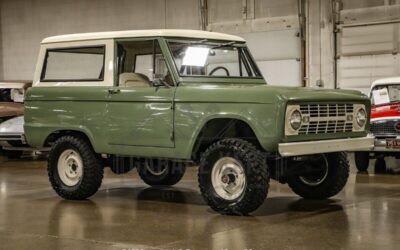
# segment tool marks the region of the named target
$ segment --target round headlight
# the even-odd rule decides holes
[[[301,114],[298,110],[294,110],[296,111],[293,111],[289,119],[289,122],[291,126],[294,130],[298,130],[300,127],[302,123],[302,118]]]
[[[361,108],[362,109],[359,109],[356,115],[356,119],[357,123],[360,127],[363,127],[365,124],[367,120],[367,115],[365,109]]]

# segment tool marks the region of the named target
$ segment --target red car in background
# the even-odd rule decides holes
[[[400,77],[394,77],[377,80],[372,84],[370,93],[371,103],[371,118],[370,131],[375,137],[375,146],[371,151],[365,152],[355,152],[355,160],[356,166],[359,171],[366,171],[368,168],[370,159],[377,159],[376,165],[376,170],[382,171],[386,171],[385,157],[393,157],[400,158]]]

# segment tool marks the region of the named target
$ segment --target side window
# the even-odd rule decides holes
[[[117,65],[118,63],[117,81],[119,86],[130,87],[149,87],[153,86],[155,80],[159,80],[173,86],[173,82],[167,68],[166,63],[159,44],[157,40],[147,40],[145,41],[125,41],[117,43]]]
[[[95,47],[83,47],[55,49],[51,49],[47,50],[46,55],[45,62],[42,70],[41,81],[102,81],[104,78],[104,66],[105,46],[97,46]]]

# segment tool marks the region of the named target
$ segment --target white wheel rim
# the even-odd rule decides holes
[[[214,165],[212,169],[211,177],[212,185],[216,193],[222,198],[226,200],[234,200],[241,196],[244,191],[246,183],[246,178],[243,167],[240,162],[233,158],[229,157],[223,157],[217,161]]]
[[[83,175],[83,164],[82,160],[80,156],[75,150],[69,149],[63,152],[60,156],[58,160],[58,174],[61,180],[66,186],[70,186],[71,187],[77,185],[80,181]]]
[[[325,155],[322,155],[324,162],[325,163],[323,167],[324,174],[320,177],[315,180],[312,180],[308,178],[303,176],[299,176],[299,179],[305,184],[309,186],[317,186],[323,183],[326,179],[328,175],[329,169],[328,161]]]
[[[160,176],[162,175],[168,170],[168,163],[162,162],[158,162],[156,161],[157,164],[160,164],[155,166],[157,169],[153,169],[149,163],[150,162],[146,161],[145,166],[147,171],[150,173],[155,176]],[[151,162],[151,165],[152,163],[154,168],[154,162]],[[158,167],[161,167],[161,169],[158,169]],[[164,165],[164,163],[167,164],[167,165]],[[156,171],[159,170],[161,171]],[[160,165],[161,164],[163,165]]]

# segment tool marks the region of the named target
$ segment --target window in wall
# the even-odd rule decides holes
[[[41,78],[42,81],[100,81],[104,79],[104,66],[105,46],[97,46],[95,47],[88,47],[53,49],[47,51]]]
[[[142,41],[122,41],[117,43],[117,60],[118,66],[117,81],[119,86],[132,87],[152,87],[155,80],[160,80],[172,86],[173,82],[168,70],[166,63],[159,44],[157,40],[146,40]]]

